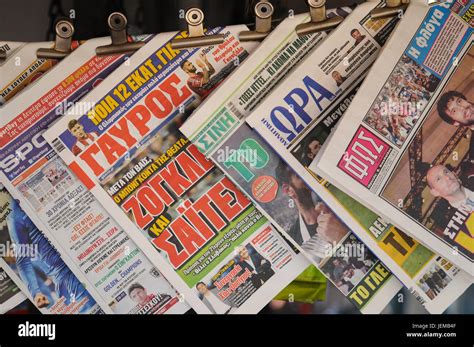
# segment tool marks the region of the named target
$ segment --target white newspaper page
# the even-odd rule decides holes
[[[0,314],[4,314],[17,306],[23,302],[28,299],[26,297],[12,279],[8,275],[5,270],[4,271],[0,263]]]
[[[10,58],[12,54],[22,47],[27,44],[26,42],[10,41],[0,41],[0,51],[5,53],[6,55],[6,59],[2,61],[0,61],[0,66],[1,66]]]
[[[343,43],[351,40],[353,29],[342,25],[331,34],[339,40],[327,40],[312,53],[313,59],[307,59],[287,78],[295,88],[290,90],[285,85],[285,81],[271,93],[267,99],[259,105],[247,119],[255,129],[295,172],[304,180],[359,238],[402,282],[424,305],[430,313],[441,313],[463,293],[471,284],[470,276],[445,259],[429,250],[421,244],[384,221],[378,216],[316,175],[312,175],[307,171],[308,167],[315,159],[321,147],[356,94],[361,80],[365,77],[366,65],[359,68],[345,67],[352,71],[344,82],[339,85],[334,80],[325,78],[345,68],[344,59],[356,60],[350,55],[339,57],[340,64],[334,64],[331,70],[324,72],[320,70],[311,71],[310,67],[327,59],[325,52],[333,52]],[[283,113],[288,100],[295,100],[295,96],[304,97],[305,81],[309,78],[318,82],[327,92],[335,95],[327,106],[322,106],[317,102],[309,102],[301,109],[312,118],[307,126],[303,125],[294,135],[291,140],[284,143],[280,140],[287,135],[277,127],[272,127],[268,124],[278,124],[277,112]],[[419,9],[415,2],[402,18],[401,25],[410,20],[413,13],[417,13]],[[331,276],[333,281],[338,281],[337,274],[333,267],[326,267],[326,274]],[[363,60],[370,63],[375,60],[375,55]],[[432,285],[427,287],[426,282]]]
[[[7,60],[0,63],[0,105],[5,103],[25,88],[37,80],[52,67],[57,64],[58,60],[44,59],[38,59],[36,53],[39,48],[49,48],[53,46],[53,42],[37,42],[35,43],[28,43],[24,44],[17,49],[7,55]],[[75,40],[71,46],[72,49],[77,48],[78,44]],[[2,43],[0,41],[0,48]]]
[[[95,87],[122,63],[126,56],[96,57],[95,50],[96,46],[110,43],[109,38],[91,40],[82,45],[30,88],[11,100],[1,108],[0,122],[4,124],[0,129],[0,179],[14,198],[19,200],[22,208],[58,251],[67,265],[85,286],[106,313],[140,314],[171,313],[183,313],[189,309],[186,303],[181,302],[177,292],[117,223],[106,211],[81,182],[69,169],[42,137],[42,133],[68,108]]]
[[[128,65],[119,69],[83,100],[94,107],[89,110],[72,109],[44,135],[69,166],[152,260],[178,278],[184,295],[201,301],[201,312],[224,313],[256,313],[309,265],[305,257],[298,253],[277,233],[266,219],[238,189],[179,132],[179,127],[201,101],[216,88],[247,56],[257,43],[240,43],[238,33],[248,28],[244,26],[212,29],[209,33],[221,33],[225,35],[224,43],[214,46],[181,51],[173,50],[168,40],[156,40],[132,56]]]
[[[473,35],[472,18],[473,2],[446,1],[441,5],[414,12],[394,34],[387,47],[375,64],[354,100],[337,127],[318,163],[310,167],[394,224],[402,230],[471,275],[474,275],[474,216],[472,212],[474,208],[471,147],[474,114],[473,99]]]
[[[103,313],[103,311],[95,301],[77,277],[70,270],[54,247],[40,230],[35,226],[31,220],[20,207],[19,203],[11,196],[5,188],[0,187],[0,247],[2,251],[0,265],[7,274],[43,314],[88,314]]]
[[[306,71],[314,70],[315,52],[333,37],[323,41],[324,33],[315,34],[298,38],[294,30],[297,25],[308,20],[308,16],[302,15],[284,20],[259,47],[219,89],[190,118],[180,129],[195,143],[199,150],[209,157],[248,195],[279,230],[283,233],[312,260],[353,304],[365,313],[379,313],[401,288],[400,283],[380,261],[338,220],[336,215],[322,202],[321,198],[311,193],[309,186],[295,176],[295,188],[289,188],[283,182],[281,173],[292,170],[279,157],[276,151],[264,143],[257,133],[251,131],[244,120],[272,90],[280,88],[291,89],[293,71],[309,61],[311,67],[305,66]],[[358,6],[341,25],[355,27],[378,2],[372,2]],[[348,269],[343,279],[337,281],[328,273],[327,268],[338,261],[335,249]],[[318,225],[318,215],[325,216],[325,221],[319,220],[319,232],[329,233],[328,237],[337,241],[334,251],[329,243],[315,236]],[[396,20],[380,28],[388,35]],[[289,78],[281,82],[287,74]],[[296,64],[304,58],[303,63]]]

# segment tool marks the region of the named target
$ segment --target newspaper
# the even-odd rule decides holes
[[[259,105],[247,119],[261,137],[258,141],[264,138],[268,143],[282,158],[341,219],[358,237],[424,305],[430,313],[441,313],[463,293],[471,284],[470,276],[456,267],[450,262],[429,250],[421,244],[398,230],[375,214],[319,177],[311,175],[306,169],[314,161],[325,141],[356,94],[369,66],[374,62],[377,53],[363,59],[368,65],[353,68],[344,64],[344,59],[355,60],[351,54],[341,50],[340,63],[332,65],[332,70],[310,69],[313,65],[321,66],[323,61],[327,61],[327,52],[335,52],[341,44],[351,40],[352,26],[342,25],[332,33],[331,40],[326,41],[313,51],[310,58],[301,63],[288,77],[292,84],[293,89],[285,87],[285,81],[271,93],[267,99]],[[311,118],[289,136],[278,121],[280,115],[276,116],[277,112],[283,113],[288,99],[305,96],[308,101],[299,111],[295,106],[293,115],[297,118],[303,112]],[[333,95],[325,104],[309,101],[311,97],[303,92],[309,79],[318,82],[318,87]],[[401,26],[425,5],[414,3],[403,17]],[[351,70],[339,84],[333,78],[333,71],[346,70]],[[336,273],[333,269],[328,269],[327,275],[332,273],[332,279],[337,282]],[[434,283],[431,278],[437,282],[431,291],[425,282]],[[370,34],[364,32],[366,40],[370,40]],[[363,39],[358,45],[365,44]],[[286,139],[292,135],[291,141]]]
[[[0,66],[2,66],[11,56],[11,55],[26,44],[25,42],[11,41],[0,41],[0,51],[5,53],[6,55],[6,59],[2,61],[1,59],[0,61]]]
[[[3,106],[0,121],[4,123],[0,130],[0,179],[15,199],[19,200],[22,208],[58,251],[66,264],[86,287],[105,313],[136,313],[140,314],[171,313],[182,313],[190,309],[175,290],[124,231],[69,169],[42,137],[42,132],[73,104],[97,85],[123,62],[125,56],[96,57],[95,50],[97,46],[110,43],[108,38],[90,40],[83,44],[30,88]]]
[[[11,310],[26,300],[26,296],[25,296],[14,282],[3,269],[0,263],[0,314],[3,314]]]
[[[472,103],[473,96],[473,28],[472,13],[474,5],[472,1],[446,1],[441,5],[431,8],[413,2],[418,8],[394,34],[387,47],[369,74],[361,89],[338,126],[318,163],[310,167],[375,211],[402,230],[468,273],[473,276],[474,231],[471,216],[473,208],[471,174],[472,161],[470,154],[472,139],[471,132],[474,115]]]
[[[44,235],[33,223],[20,207],[18,202],[2,187],[0,187],[0,247],[2,254],[0,265],[16,284],[28,297],[43,314],[89,314],[104,313],[80,281],[67,266],[59,254]]]
[[[33,82],[37,80],[57,63],[57,60],[47,59],[38,59],[36,55],[39,48],[48,48],[53,46],[53,42],[38,42],[34,43],[26,43],[21,45],[16,49],[10,50],[6,61],[0,63],[0,105],[5,103]],[[70,48],[74,49],[78,47],[78,42],[74,41]],[[8,47],[12,47],[13,43],[3,43]],[[2,47],[2,42],[0,42],[0,47]]]
[[[197,312],[226,313],[256,313],[293,279],[309,266],[307,260],[293,249],[238,189],[179,132],[179,127],[201,101],[219,85],[228,74],[237,67],[256,43],[239,43],[238,32],[248,29],[244,26],[210,29],[209,34],[220,33],[225,35],[224,43],[206,48],[176,51],[172,49],[169,40],[187,34],[182,32],[165,39],[158,38],[131,57],[128,66],[119,69],[83,101],[95,106],[87,111],[73,109],[44,135],[69,166],[164,273],[188,299],[200,300]]]
[[[275,177],[275,171],[283,172],[291,169],[282,161],[274,150],[263,143],[260,137],[246,125],[245,119],[262,101],[266,95],[276,88],[290,89],[292,72],[307,61],[314,61],[314,52],[331,39],[323,40],[328,34],[320,33],[298,38],[295,32],[295,26],[310,19],[306,14],[284,20],[230,78],[224,82],[221,88],[199,108],[181,128],[181,131],[193,141],[199,150],[212,159],[256,204],[280,231],[287,235],[299,249],[303,249],[303,237],[309,236],[313,226],[305,222],[301,202],[288,196],[289,191],[284,187],[280,187],[281,177]],[[318,259],[311,256],[312,251],[305,251],[315,265],[338,287],[340,291],[364,313],[377,313],[381,311],[401,287],[400,283],[372,253],[364,251],[364,247],[323,203],[319,197],[312,195],[308,186],[299,181],[300,191],[308,203],[318,206],[319,213],[326,215],[326,229],[332,228],[333,236],[343,243],[336,248],[337,252],[322,250]],[[326,270],[344,249],[352,249],[355,253],[346,260],[357,266],[346,285],[333,280]],[[378,2],[373,2],[358,6],[341,25],[352,26],[359,22]],[[314,239],[306,245],[315,249],[323,243]],[[286,75],[290,76],[287,80],[281,81]],[[301,64],[296,64],[304,58]]]

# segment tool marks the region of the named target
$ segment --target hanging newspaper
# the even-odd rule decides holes
[[[293,70],[305,62],[315,60],[314,52],[333,38],[322,41],[327,34],[321,33],[298,37],[295,31],[296,26],[309,20],[309,15],[301,15],[284,20],[245,62],[239,68],[235,74],[225,81],[221,88],[200,107],[181,128],[184,134],[189,136],[200,151],[209,157],[244,191],[251,197],[267,217],[301,249],[303,244],[307,245],[305,254],[313,255],[311,248],[315,250],[327,244],[315,238],[308,242],[304,243],[316,229],[317,215],[321,216],[319,223],[319,231],[326,234],[330,239],[340,242],[334,253],[329,249],[322,249],[318,259],[310,256],[313,261],[339,289],[342,293],[364,313],[379,313],[401,288],[400,283],[376,257],[364,247],[323,203],[319,197],[311,194],[310,188],[295,176],[296,188],[287,189],[282,175],[291,170],[279,157],[275,151],[266,145],[256,133],[252,132],[245,122],[245,118],[272,89],[279,88],[277,84],[287,89],[291,81],[280,83],[285,75],[293,76]],[[353,267],[345,282],[336,281],[325,271],[339,257],[344,257]],[[356,8],[341,25],[355,27],[378,2],[369,2]],[[384,21],[385,25],[378,25],[379,31],[388,34],[396,21]],[[351,256],[341,251],[345,249],[355,251]],[[283,174],[275,178],[275,171]],[[305,216],[309,216],[314,220],[307,220]],[[304,58],[303,63],[296,64]]]
[[[51,43],[36,43],[30,44],[18,42],[4,42],[0,41],[0,51],[6,52],[6,59],[0,62],[0,105],[4,102],[11,98],[25,87],[35,81],[53,65],[52,63],[40,62],[36,57],[36,50],[40,47],[51,45]],[[21,291],[0,265],[0,313],[4,313],[15,307],[26,299],[25,295]],[[5,254],[4,249],[2,249],[2,254]]]
[[[4,124],[0,129],[0,179],[15,199],[19,200],[22,208],[45,235],[61,255],[66,264],[86,287],[89,292],[106,313],[183,313],[189,309],[176,292],[123,230],[67,167],[42,137],[42,132],[75,102],[96,86],[119,65],[123,62],[125,56],[96,57],[95,50],[96,46],[110,43],[110,39],[96,39],[87,42],[76,50],[34,85],[3,106],[0,121]]]
[[[7,60],[0,63],[0,105],[5,103],[29,85],[40,78],[46,72],[56,64],[58,60],[42,59],[38,59],[36,54],[38,49],[52,47],[54,43],[48,42],[41,42],[37,43],[27,43],[22,45],[16,49],[11,51],[7,56]],[[73,41],[71,48],[74,49],[78,46],[78,41]],[[9,48],[13,44],[5,43]],[[3,44],[0,41],[0,46]]]
[[[11,310],[26,300],[26,297],[14,282],[3,269],[2,264],[0,264],[0,314],[3,314]]]
[[[0,60],[0,66],[1,66],[9,59],[11,55],[19,49],[27,44],[26,42],[10,41],[0,41],[0,52],[4,53],[5,54],[5,58],[4,60]]]
[[[238,42],[238,32],[249,29],[245,26],[211,29],[208,34],[221,33],[225,35],[225,43],[205,48],[179,51],[172,49],[169,40],[157,39],[131,57],[129,66],[119,69],[84,100],[95,106],[89,110],[72,110],[44,135],[71,168],[137,243],[164,273],[179,278],[179,289],[188,298],[201,299],[199,312],[230,313],[256,313],[309,265],[304,256],[297,254],[241,192],[178,131],[179,127],[199,103],[220,84],[227,75],[247,57],[249,48],[253,49],[257,44]],[[185,31],[174,37],[184,36]]]
[[[403,26],[399,28],[362,86],[363,92],[358,94],[338,126],[319,163],[313,167],[335,184],[348,192],[401,229],[470,274],[474,275],[474,232],[472,212],[474,208],[471,177],[472,160],[470,151],[472,142],[471,132],[474,117],[473,96],[473,23],[472,16],[474,5],[472,1],[447,1],[437,7],[418,9]]]
[[[67,266],[59,254],[44,235],[32,222],[4,187],[0,187],[0,247],[2,251],[0,265],[42,313],[61,314],[85,314],[104,313],[83,285]]]
[[[346,224],[425,306],[430,313],[441,313],[471,285],[470,275],[456,268],[452,263],[430,251],[422,245],[385,222],[372,212],[320,178],[312,175],[307,170],[309,164],[313,161],[327,137],[354,97],[367,70],[375,60],[380,48],[371,55],[358,60],[352,51],[339,48],[353,41],[354,28],[348,25],[341,25],[332,33],[332,38],[339,37],[324,42],[302,63],[246,119],[262,137],[256,137],[255,141],[262,142],[263,137],[272,148]],[[337,283],[342,277],[343,269],[348,265],[342,262],[324,267],[325,272]],[[401,25],[426,6],[419,2],[413,2],[403,17]],[[315,65],[320,67],[328,60],[326,52],[339,52],[338,56],[333,58],[335,63],[327,63],[331,68],[310,68]],[[359,28],[363,37],[357,45],[366,47],[371,40],[371,34]],[[296,129],[287,134],[291,124],[285,110],[291,110],[290,119],[301,121]],[[338,80],[336,71],[344,71],[343,80]],[[364,63],[346,64],[345,61],[359,61]],[[318,82],[310,86],[309,80]],[[316,98],[311,99],[311,89]],[[258,174],[262,175],[266,172],[261,170]],[[286,87],[291,82],[292,88]],[[433,284],[429,288],[426,283]]]

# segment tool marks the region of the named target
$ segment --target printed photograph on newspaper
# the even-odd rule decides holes
[[[85,113],[72,109],[44,135],[70,167],[151,259],[177,278],[185,298],[193,297],[200,302],[195,310],[206,313],[256,313],[309,265],[308,261],[280,236],[246,196],[209,161],[198,150],[178,129],[201,101],[205,98],[245,59],[256,44],[239,42],[238,35],[245,25],[214,29],[208,32],[225,34],[225,43],[205,48],[176,50],[171,47],[169,40],[186,34],[171,35],[167,40],[154,40],[129,59],[130,65],[119,69],[83,100],[95,106]]]
[[[6,272],[10,272],[12,278],[18,278],[22,284],[17,283],[35,305],[42,313],[63,314],[91,314],[103,312],[83,285],[67,266],[59,254],[44,235],[33,223],[21,208],[18,203],[4,188],[0,188],[0,246],[4,263],[3,268]]]
[[[67,265],[89,292],[105,313],[140,314],[183,313],[190,309],[177,292],[118,224],[106,211],[48,144],[41,135],[66,110],[96,86],[119,66],[126,57],[122,55],[99,57],[95,55],[95,48],[108,42],[106,38],[87,41],[36,83],[3,106],[0,133],[1,152],[0,157],[1,180],[26,213],[61,255]]]
[[[284,233],[319,267],[329,262],[333,253],[348,254],[343,248],[350,243],[343,241],[349,238],[350,231],[338,220],[336,216],[278,156],[265,142],[244,123],[245,119],[274,88],[278,89],[277,82],[287,75],[292,76],[292,71],[305,56],[312,57],[319,46],[327,42],[321,38],[324,34],[320,33],[298,37],[295,31],[297,25],[309,19],[302,15],[285,19],[238,69],[236,73],[223,83],[222,87],[203,103],[180,129],[194,142],[198,149],[215,162],[255,203],[280,231]],[[345,281],[341,276],[336,279],[326,274],[341,291],[351,301],[363,312],[380,312],[401,287],[400,282],[385,269],[382,277],[377,278],[376,267],[364,269],[366,283],[370,283],[367,290],[357,277],[358,286],[350,282],[351,272],[357,259],[355,254],[347,265],[348,271]],[[345,25],[352,30],[379,2],[372,2],[357,7],[347,19],[350,23]],[[386,35],[391,31],[382,25],[369,25],[369,27],[378,27]],[[337,13],[346,13],[351,10],[338,8]],[[359,241],[357,245],[363,254],[363,246]],[[291,82],[282,82],[286,89]],[[315,42],[310,46],[301,42]],[[321,237],[316,237],[318,227]],[[353,239],[351,245],[357,241]],[[373,263],[380,263],[378,259]]]
[[[311,168],[348,192],[404,231],[470,274],[474,274],[474,236],[470,221],[472,210],[470,198],[470,158],[472,98],[473,29],[472,20],[467,14],[474,6],[473,1],[447,1],[440,5],[418,12],[402,30],[404,35],[395,35],[367,78],[361,89],[335,131],[317,162]]]

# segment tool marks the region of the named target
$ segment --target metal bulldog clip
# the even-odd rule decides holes
[[[337,15],[332,17],[327,17],[326,12],[326,0],[307,0],[310,10],[311,22],[300,24],[295,28],[296,32],[299,36],[306,35],[312,33],[330,30],[338,26],[344,19],[343,17]]]
[[[109,16],[108,21],[108,25],[110,30],[112,43],[110,45],[100,46],[96,48],[96,55],[110,55],[119,54],[132,53],[136,51],[145,45],[145,42],[132,42],[128,40],[127,27],[127,19],[125,15],[118,12],[114,12]]]
[[[204,20],[204,13],[200,9],[196,8],[191,8],[186,12],[185,17],[188,24],[188,31],[189,37],[183,38],[175,39],[171,41],[171,47],[177,50],[184,49],[188,49],[206,46],[210,46],[223,43],[224,41],[224,34],[206,35],[205,36],[203,24]]]

